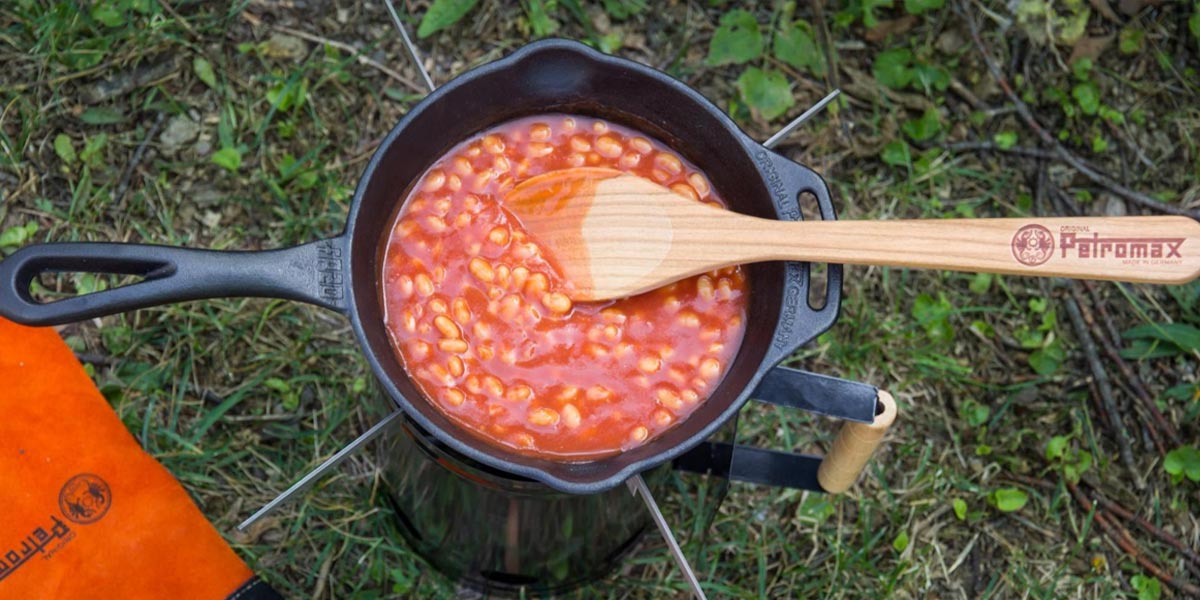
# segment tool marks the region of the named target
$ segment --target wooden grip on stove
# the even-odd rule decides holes
[[[821,463],[818,472],[818,480],[822,488],[829,493],[840,493],[848,489],[858,478],[868,461],[880,444],[885,434],[896,418],[897,410],[894,398],[887,392],[879,390],[877,400],[877,413],[873,423],[846,422],[841,428],[830,450]]]

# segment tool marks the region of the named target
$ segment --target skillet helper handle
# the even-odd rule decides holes
[[[828,263],[825,274],[824,297],[815,305],[810,302],[810,287],[814,285],[814,266],[809,262],[791,261],[785,263],[783,299],[775,336],[764,362],[779,363],[798,348],[829,328],[836,322],[840,308],[843,273],[842,264]],[[806,193],[812,194],[816,201],[817,214],[809,216],[816,222],[837,222],[829,187],[821,176],[813,170],[751,142],[747,146],[769,191],[779,219],[771,224],[783,226],[806,222],[799,198]]]
[[[0,262],[0,315],[16,322],[34,326],[57,325],[169,303],[220,297],[268,297],[303,301],[337,311],[345,311],[345,238],[336,238],[279,250],[255,252],[213,251],[151,245],[114,243],[51,243],[24,247]],[[142,281],[102,291],[41,303],[33,297],[29,287],[36,277],[49,272],[80,272],[142,276]]]
[[[858,479],[869,460],[881,443],[884,436],[897,417],[897,408],[894,398],[887,392],[879,390],[877,400],[877,415],[873,423],[863,423],[848,421],[843,424],[836,437],[830,450],[821,462],[817,475],[818,481],[824,490],[834,494],[844,492]]]

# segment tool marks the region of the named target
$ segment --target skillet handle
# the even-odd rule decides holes
[[[0,315],[16,322],[33,326],[56,325],[158,305],[192,300],[223,297],[269,297],[302,301],[346,313],[346,238],[340,237],[278,250],[251,252],[213,251],[151,245],[112,243],[51,243],[24,247],[0,262]],[[32,280],[46,272],[83,272],[142,276],[143,281],[103,291],[42,303],[35,300],[30,291]]]

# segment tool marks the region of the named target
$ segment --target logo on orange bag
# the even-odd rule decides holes
[[[108,483],[95,474],[83,473],[70,478],[60,490],[58,502],[62,517],[71,522],[85,525],[94,523],[106,515],[112,503],[112,493]],[[37,526],[29,535],[6,550],[0,545],[0,582],[11,575],[35,556],[41,555],[44,560],[49,560],[77,535],[66,521],[53,514],[49,517],[50,527]]]
[[[59,495],[59,507],[65,517],[78,524],[91,524],[104,517],[110,508],[112,497],[111,489],[103,479],[96,475],[88,473],[84,473],[72,477],[62,488]]]

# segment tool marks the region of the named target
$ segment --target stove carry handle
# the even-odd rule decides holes
[[[880,445],[887,431],[894,422],[897,415],[897,408],[894,398],[887,391],[879,390],[876,404],[878,412],[873,423],[867,424],[849,421],[842,425],[829,451],[822,461],[817,474],[820,485],[827,493],[841,493],[853,485],[863,471],[868,461]]]
[[[859,476],[896,417],[897,409],[892,395],[868,385],[778,366],[769,373],[752,396],[760,401],[847,420],[836,437],[829,453],[824,457],[786,452],[729,443],[706,441],[674,461],[674,466],[681,470],[718,475],[735,481],[832,493],[840,493],[849,488]]]

